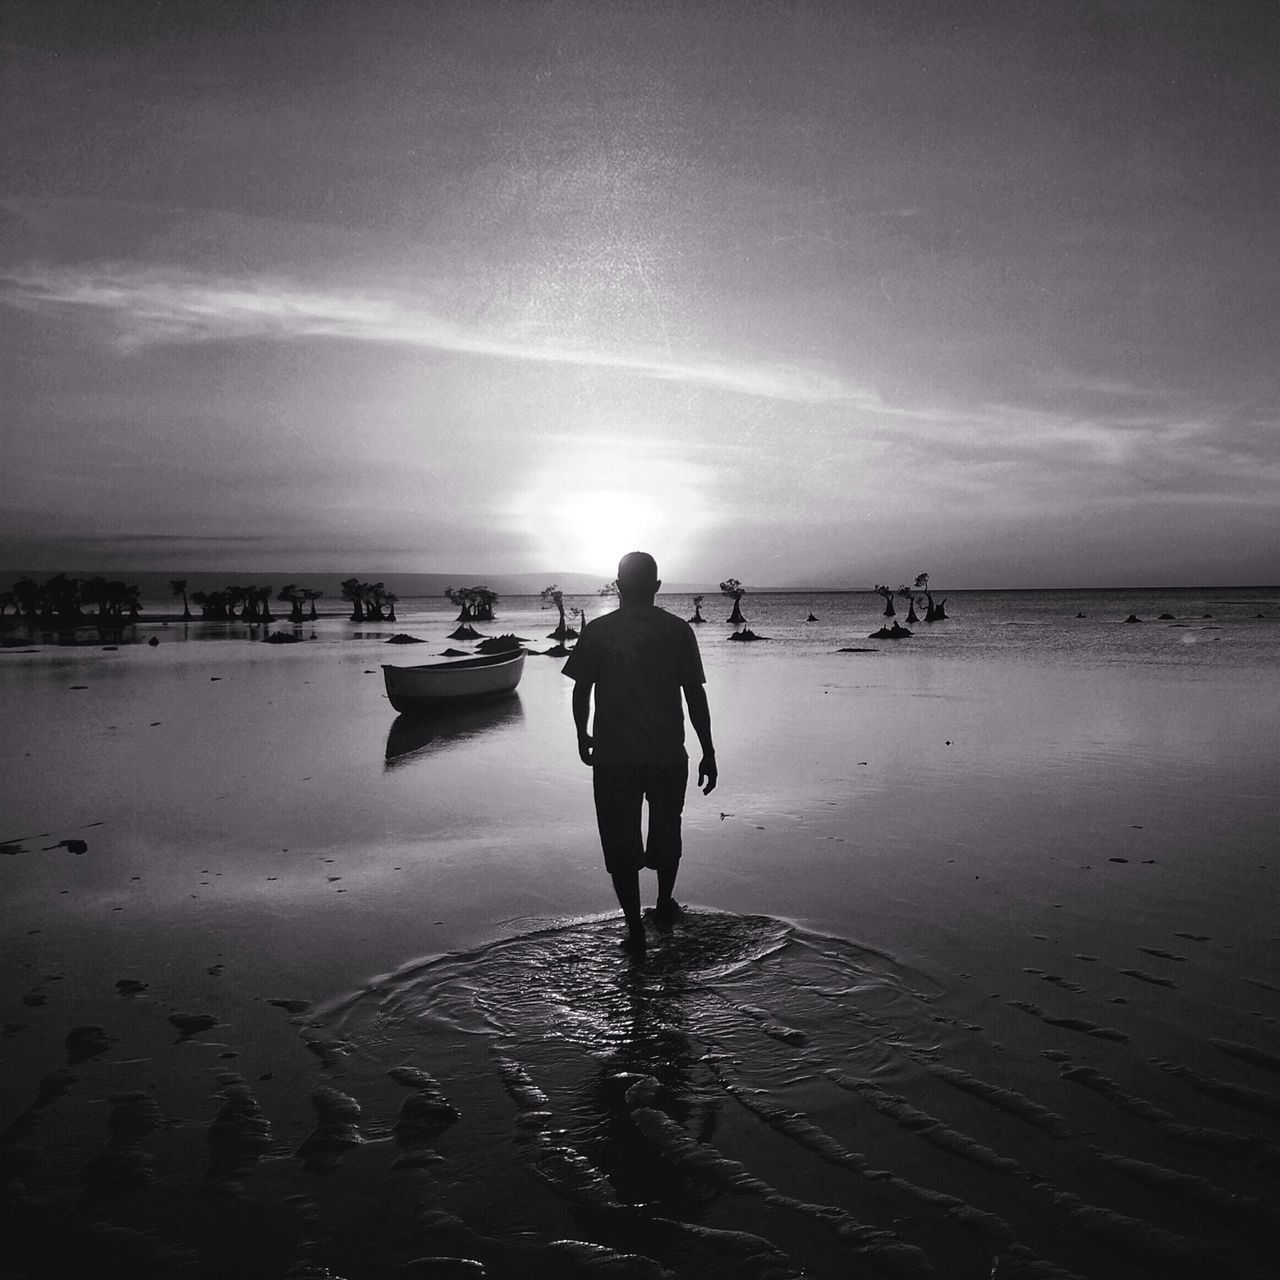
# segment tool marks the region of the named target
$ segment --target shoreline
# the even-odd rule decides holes
[[[100,620],[86,616],[69,625],[52,624],[41,620],[7,617],[0,619],[0,631],[22,631],[49,634],[73,633],[81,631],[122,631],[136,626],[184,624],[188,625],[301,626],[320,621],[342,620],[351,621],[349,613],[334,611],[318,611],[316,618],[307,617],[300,622],[293,622],[286,616],[273,616],[268,620],[245,620],[238,617],[219,618],[187,617],[180,613],[147,613],[136,618]]]

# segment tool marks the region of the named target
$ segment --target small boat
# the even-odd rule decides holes
[[[405,667],[383,664],[382,668],[388,699],[397,711],[406,712],[453,707],[504,696],[514,691],[522,675],[525,653],[522,648],[435,663]]]

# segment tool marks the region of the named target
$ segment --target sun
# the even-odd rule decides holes
[[[706,470],[661,444],[620,437],[599,441],[574,441],[543,453],[537,466],[515,490],[505,508],[510,529],[524,540],[527,560],[542,571],[600,573],[604,582],[613,577],[621,555],[640,549],[655,555],[660,565],[688,560],[691,545],[715,520],[706,495],[711,482]]]
[[[555,551],[557,565],[572,569],[597,565],[608,569],[627,551],[648,548],[661,542],[668,520],[661,504],[651,495],[616,489],[590,489],[563,497],[557,510],[550,514],[545,532]]]

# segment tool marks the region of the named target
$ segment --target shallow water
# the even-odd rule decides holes
[[[1161,1080],[1161,1070],[1175,1067],[1202,1089],[1221,1082],[1177,1062],[1144,1068],[1122,1029],[1065,1013],[1002,997],[979,1025],[959,1018],[941,986],[880,954],[767,917],[693,911],[655,942],[648,964],[638,968],[617,955],[614,927],[592,921],[528,933],[469,952],[410,966],[321,1011],[308,1028],[342,1064],[344,1086],[381,1109],[402,1165],[420,1158],[404,1125],[389,1126],[395,1103],[384,1080],[404,1063],[431,1069],[430,1084],[460,1110],[432,1136],[444,1166],[434,1187],[434,1210],[518,1232],[536,1230],[568,1209],[594,1223],[597,1238],[696,1274],[738,1274],[725,1241],[663,1238],[647,1215],[749,1234],[792,1266],[835,1277],[856,1266],[891,1275],[984,1275],[997,1257],[1011,1274],[1059,1275],[1043,1259],[1092,1275],[1239,1273],[1267,1252],[1280,1216],[1266,1205],[1230,1199],[1250,1193],[1261,1160],[1271,1181],[1280,1173],[1279,1152],[1256,1135],[1253,1114],[1237,1116],[1237,1131],[1209,1131],[1196,1097]],[[1063,1048],[1021,1054],[1002,1038],[1028,1016]],[[531,1177],[558,1202],[493,1206],[494,1191]],[[1180,1205],[1151,1203],[1158,1155],[1182,1172]],[[455,1241],[488,1260],[502,1260],[502,1249],[454,1230]],[[1230,1203],[1231,1228],[1202,1212],[1219,1198]]]
[[[865,640],[882,620],[866,598],[748,599],[747,616],[769,643],[733,644],[720,620],[700,629],[722,773],[716,793],[689,795],[680,896],[697,907],[638,971],[621,958],[560,662],[531,655],[515,699],[427,726],[394,715],[381,693],[380,662],[410,663],[444,648],[453,622],[434,605],[375,628],[324,618],[306,644],[265,647],[236,625],[139,628],[140,643],[0,653],[5,794],[0,883],[5,915],[4,1118],[22,1114],[77,1025],[100,1024],[115,1043],[73,1067],[81,1082],[33,1125],[42,1155],[32,1194],[71,1197],[102,1140],[108,1097],[142,1089],[177,1123],[146,1138],[157,1181],[110,1201],[132,1225],[159,1214],[165,1238],[185,1238],[178,1193],[204,1179],[210,1127],[237,1072],[271,1126],[270,1146],[245,1175],[242,1209],[274,1224],[258,1275],[321,1255],[349,1276],[382,1275],[424,1252],[483,1257],[492,1274],[529,1273],[532,1249],[566,1236],[651,1252],[679,1274],[752,1274],[728,1238],[694,1235],[596,1203],[598,1173],[616,1202],[659,1202],[661,1219],[753,1233],[816,1275],[844,1275],[855,1264],[911,1275],[917,1256],[802,1205],[826,1205],[922,1250],[940,1275],[985,1276],[1015,1238],[1033,1255],[1088,1276],[1196,1274],[1205,1257],[1101,1219],[1087,1232],[1075,1198],[1235,1252],[1245,1275],[1273,1235],[1266,1211],[1215,1210],[1124,1162],[1138,1158],[1253,1197],[1277,1198],[1269,1147],[1196,1145],[1178,1126],[1280,1136],[1265,1099],[1248,1112],[1208,1080],[1275,1094],[1280,958],[1275,915],[1279,595],[1257,593],[952,595],[952,618],[896,645]],[[430,1073],[462,1115],[425,1145],[445,1158],[406,1167],[395,1127],[407,1090],[384,1073],[408,1062]],[[315,1086],[360,1101],[361,1146],[311,1144],[333,1161],[294,1156],[316,1130]],[[543,643],[554,617],[515,601],[495,626]],[[324,1206],[327,1228],[270,1206],[301,1192]],[[217,1027],[175,1043],[174,1013],[208,1013]],[[1064,1117],[1066,1137],[1029,1121],[1038,1114],[995,1088]],[[423,1206],[460,1215],[471,1228],[419,1222]],[[1124,625],[1159,608],[1195,623]],[[702,1169],[662,1116],[707,1148]],[[418,649],[385,646],[394,630],[426,637]],[[764,1188],[734,1181],[722,1159],[740,1162]],[[921,1127],[893,1096],[943,1125]],[[377,1220],[395,1246],[369,1243]]]

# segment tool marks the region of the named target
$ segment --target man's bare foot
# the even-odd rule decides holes
[[[647,952],[647,940],[643,927],[629,929],[627,934],[619,943],[619,947],[634,958],[642,958]]]
[[[669,924],[680,918],[683,914],[683,910],[679,903],[669,896],[668,898],[659,898],[653,910],[655,920],[664,924]]]

